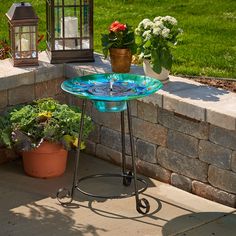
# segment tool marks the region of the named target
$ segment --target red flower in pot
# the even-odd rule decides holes
[[[132,54],[133,56],[136,52],[136,46],[133,28],[127,24],[120,23],[119,21],[116,21],[111,24],[109,28],[108,27],[109,33],[107,34],[102,34],[102,40],[101,38],[103,49],[103,51],[105,58],[109,55],[107,54],[110,53],[110,57],[112,66],[112,70],[113,72],[122,73],[126,73],[130,71],[130,67],[132,59]]]

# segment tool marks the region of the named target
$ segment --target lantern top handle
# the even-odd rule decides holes
[[[31,19],[38,20],[38,18],[31,4],[29,3],[21,2],[19,3],[13,3],[10,9],[9,10],[6,14],[7,18],[11,21],[24,20]]]

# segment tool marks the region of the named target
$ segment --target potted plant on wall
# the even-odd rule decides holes
[[[168,80],[169,73],[172,66],[173,57],[171,51],[172,47],[177,44],[178,35],[183,31],[177,27],[177,21],[174,17],[168,16],[162,17],[158,16],[152,21],[148,19],[145,19],[140,22],[138,26],[135,30],[136,39],[137,47],[138,45],[137,52],[139,58],[143,60],[143,66],[145,74],[148,76],[156,78],[160,80],[165,84]]]
[[[55,100],[51,98],[36,100],[31,104],[18,107],[13,109],[0,119],[0,143],[4,144],[6,147],[15,149],[22,154],[24,169],[27,174],[34,177],[47,178],[58,176],[64,173],[66,165],[68,151],[73,148],[77,148],[78,142],[78,138],[81,114],[79,109],[65,104],[60,104]],[[90,117],[85,116],[83,137],[86,138],[92,129],[92,122]],[[80,149],[84,149],[86,147],[82,141]]]
[[[108,34],[102,34],[102,38],[101,38],[104,55],[106,59],[109,51],[111,61],[112,69],[113,72],[122,73],[127,73],[131,70],[130,69],[132,58],[132,54],[133,56],[136,52],[135,36],[132,27],[127,24],[123,24],[117,21],[115,21],[110,25]]]

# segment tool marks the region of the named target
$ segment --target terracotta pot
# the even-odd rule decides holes
[[[109,49],[111,62],[112,67],[112,71],[118,73],[128,73],[130,70],[131,63],[132,59],[132,55],[130,49],[125,49],[111,48]]]
[[[169,73],[170,71],[162,67],[161,73],[159,74],[154,71],[153,70],[148,60],[144,59],[143,63],[143,67],[145,75],[150,77],[155,78],[159,80],[164,84],[168,82],[169,80]]]
[[[34,177],[43,178],[49,178],[58,176],[62,175],[65,171],[66,167],[67,157],[68,152],[61,146],[63,145],[55,144],[56,143],[43,142],[39,147],[31,151],[25,152],[22,153],[23,159],[23,163],[24,169],[27,175]]]

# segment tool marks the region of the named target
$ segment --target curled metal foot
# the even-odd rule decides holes
[[[123,180],[123,185],[126,186],[130,186],[132,181],[133,175],[132,171],[129,171],[124,175]]]
[[[143,198],[138,200],[136,208],[139,213],[142,214],[147,214],[150,210],[150,205],[147,199]]]
[[[57,195],[57,200],[63,205],[70,204],[73,200],[72,196],[71,195],[70,190],[69,190],[65,188],[60,188],[58,191],[56,197]]]

